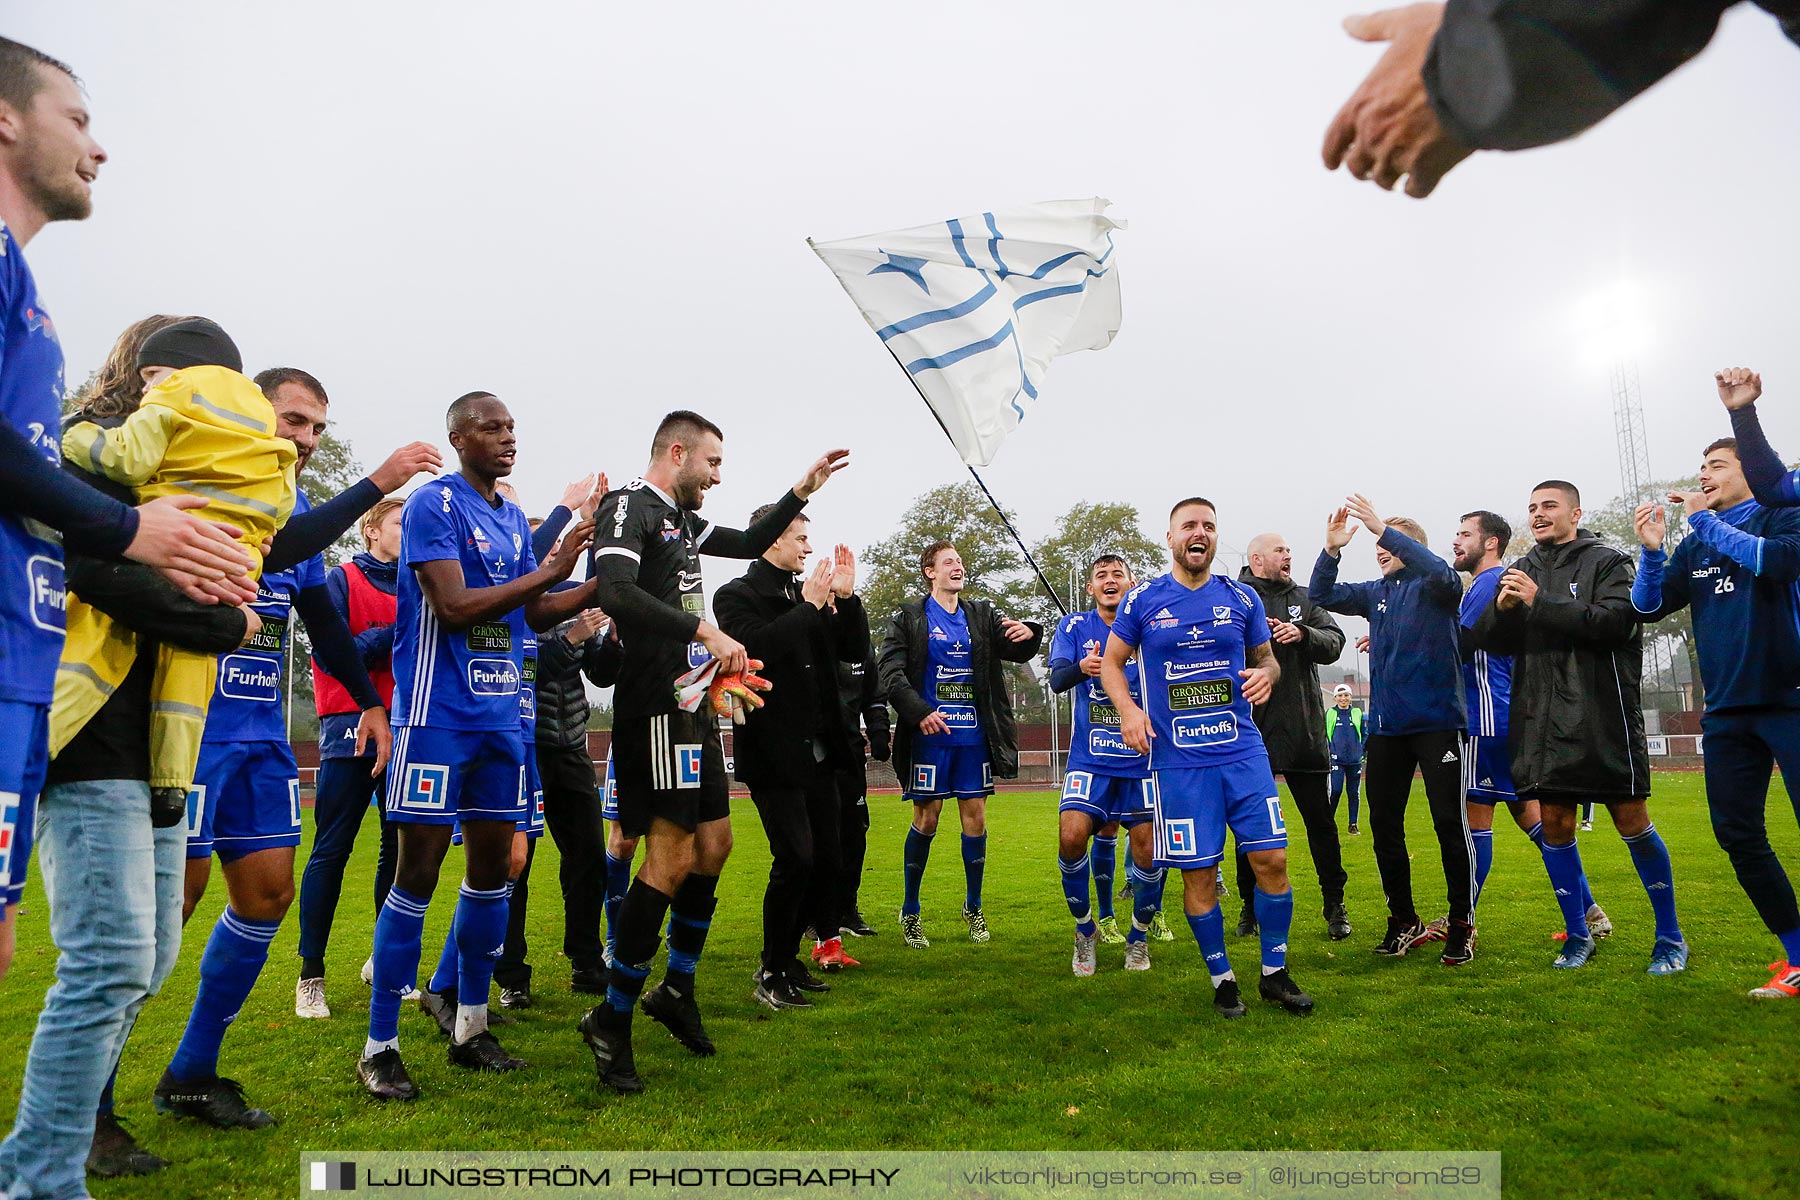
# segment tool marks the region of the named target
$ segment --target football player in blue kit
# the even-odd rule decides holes
[[[1099,682],[1103,652],[1120,603],[1136,584],[1129,565],[1116,554],[1097,557],[1089,571],[1088,591],[1097,607],[1062,619],[1054,636],[1049,661],[1051,687],[1058,692],[1074,692],[1070,751],[1059,810],[1059,863],[1064,895],[1076,925],[1072,971],[1079,977],[1093,976],[1096,966],[1096,945],[1100,930],[1090,907],[1089,841],[1110,826],[1127,830],[1129,854],[1127,871],[1133,885],[1134,923],[1126,938],[1126,970],[1149,970],[1148,938],[1154,917],[1160,914],[1164,871],[1153,866],[1148,757],[1125,743],[1120,733],[1118,713]],[[1131,693],[1141,700],[1136,662],[1125,668]],[[1110,900],[1110,880],[1099,884],[1103,900]]]
[[[458,997],[486,997],[508,918],[506,886],[514,837],[526,801],[520,782],[527,750],[521,735],[520,698],[526,625],[543,630],[593,603],[590,585],[545,595],[570,574],[592,539],[592,522],[576,524],[540,566],[533,553],[526,516],[494,489],[515,464],[516,441],[511,413],[492,393],[472,391],[450,405],[446,424],[461,470],[415,491],[403,511],[400,585],[395,637],[395,750],[388,774],[387,810],[400,829],[400,855],[394,884],[376,922],[369,1032],[357,1069],[364,1086],[379,1098],[410,1099],[419,1094],[397,1050],[400,997],[416,979],[425,913],[456,824],[464,833],[465,872],[453,925],[459,956]],[[456,1065],[483,1070],[512,1070],[522,1065],[487,1030],[487,1006],[459,1001],[448,1058]]]
[[[1227,827],[1248,857],[1256,879],[1254,902],[1262,949],[1261,996],[1295,1014],[1311,1013],[1314,1001],[1296,985],[1285,965],[1294,903],[1286,867],[1287,836],[1276,785],[1252,709],[1270,698],[1278,672],[1264,608],[1256,593],[1212,571],[1218,540],[1216,508],[1209,500],[1193,496],[1173,506],[1167,535],[1172,570],[1130,592],[1112,624],[1100,680],[1119,713],[1122,740],[1149,757],[1154,809],[1155,866],[1182,870],[1185,911],[1213,984],[1215,1010],[1229,1019],[1246,1014],[1228,957],[1217,886]],[[1133,696],[1125,666],[1136,655],[1144,705]]]
[[[1741,887],[1782,950],[1767,982],[1748,991],[1754,999],[1800,999],[1800,914],[1792,884],[1767,836],[1766,809],[1772,768],[1779,763],[1791,803],[1800,809],[1800,626],[1796,580],[1800,580],[1800,509],[1765,506],[1753,497],[1735,439],[1723,438],[1705,448],[1698,491],[1669,494],[1684,507],[1690,534],[1671,553],[1664,549],[1668,521],[1660,504],[1640,504],[1633,519],[1643,548],[1631,598],[1642,622],[1651,623],[1689,606],[1704,690],[1705,777],[1707,802],[1716,839],[1729,856]],[[1721,395],[1739,384],[1720,375]]]

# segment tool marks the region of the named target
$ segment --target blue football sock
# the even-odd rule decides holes
[[[1546,841],[1540,845],[1544,861],[1559,907],[1563,914],[1567,936],[1574,938],[1586,938],[1590,936],[1586,920],[1587,905],[1581,901],[1586,891],[1578,845],[1573,841],[1564,846],[1555,846]]]
[[[1063,891],[1068,908],[1076,923],[1077,932],[1085,937],[1092,936],[1096,930],[1089,900],[1089,857],[1083,854],[1071,862],[1058,856]]]
[[[1220,908],[1216,905],[1204,915],[1187,915],[1187,921],[1198,945],[1210,977],[1215,988],[1225,978],[1236,978],[1227,955],[1223,915]]]
[[[982,889],[987,847],[987,835],[972,836],[964,834],[960,840],[966,885],[965,908],[971,911],[979,911],[982,906]]]
[[[1666,845],[1653,824],[1639,834],[1623,839],[1631,852],[1633,862],[1649,896],[1655,917],[1656,936],[1660,939],[1685,941],[1676,914],[1675,894],[1671,862]]]
[[[669,981],[679,990],[690,995],[694,984],[693,977],[703,950],[717,904],[716,891],[718,877],[691,873],[677,890],[670,904],[667,935]]]
[[[1149,880],[1146,903],[1155,910],[1159,912],[1163,909],[1167,870],[1163,868],[1154,868],[1147,873]]]
[[[604,943],[608,960],[615,958],[619,908],[630,885],[630,858],[620,859],[609,853],[605,857],[605,888],[604,907],[606,926]]]
[[[1253,906],[1260,933],[1263,974],[1270,974],[1285,968],[1289,933],[1293,917],[1294,901],[1291,887],[1279,895],[1264,892],[1259,886],[1253,889]],[[1220,945],[1223,946],[1223,921],[1220,917]]]
[[[96,1110],[103,1113],[113,1111],[115,1104],[114,1099],[118,1070],[116,1063],[102,1091]]]
[[[472,887],[466,880],[461,884],[452,930],[456,948],[457,970],[457,992],[459,1007],[484,1008],[487,1004],[494,967],[503,950],[509,914],[506,887],[485,890]]]
[[[1784,949],[1785,960],[1791,965],[1800,964],[1800,926],[1786,933],[1779,935],[1779,939]]]
[[[1475,899],[1478,904],[1481,893],[1492,867],[1493,855],[1493,834],[1491,830],[1471,830],[1475,856]]]
[[[1527,837],[1534,845],[1541,849],[1543,842],[1542,825],[1541,820],[1525,831]]]
[[[372,992],[370,1001],[368,1042],[364,1056],[371,1052],[369,1046],[397,1044],[399,1014],[402,994],[414,984],[422,948],[423,927],[429,899],[411,895],[397,885],[391,887],[376,920],[373,941]]]
[[[916,914],[920,912],[920,889],[927,864],[934,835],[921,833],[916,827],[909,827],[903,846],[903,869],[905,893],[901,912],[905,914]]]
[[[200,985],[183,1035],[169,1066],[170,1075],[181,1081],[216,1077],[219,1051],[226,1030],[237,1017],[268,957],[269,945],[279,928],[279,922],[257,921],[240,916],[228,905],[211,932],[200,965]]]
[[[1132,887],[1134,908],[1131,928],[1127,932],[1127,943],[1147,941],[1148,931],[1155,916],[1160,909],[1160,905],[1151,903],[1152,889],[1160,887],[1152,872],[1143,871],[1134,861],[1127,860],[1127,875]]]
[[[1100,919],[1115,917],[1113,890],[1117,857],[1117,838],[1095,835],[1092,840],[1089,858],[1096,899],[1097,914]]]

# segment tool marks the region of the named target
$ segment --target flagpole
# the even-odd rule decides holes
[[[1033,555],[986,483],[973,467],[965,463],[966,468],[988,499],[1008,532],[1014,539],[1043,589],[1062,616],[1068,616],[1068,610],[1048,581]],[[954,449],[955,442],[947,427],[916,381],[887,343],[883,341],[883,346],[952,444]]]

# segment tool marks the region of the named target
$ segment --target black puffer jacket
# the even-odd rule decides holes
[[[1606,800],[1648,796],[1650,781],[1640,693],[1641,630],[1631,598],[1634,570],[1630,559],[1582,529],[1571,543],[1537,547],[1512,565],[1536,581],[1539,591],[1532,606],[1500,611],[1497,598],[1479,617],[1470,635],[1477,648],[1513,656],[1509,745],[1514,782],[1521,797],[1548,795]]]
[[[565,748],[585,745],[590,706],[583,684],[584,676],[597,687],[609,687],[616,683],[624,652],[616,634],[616,624],[600,635],[574,646],[563,636],[573,621],[568,621],[539,636],[536,688],[536,744]]]
[[[1254,710],[1254,719],[1264,740],[1272,770],[1326,772],[1331,768],[1325,728],[1324,702],[1318,679],[1318,665],[1335,662],[1344,649],[1345,635],[1330,613],[1309,601],[1307,588],[1292,580],[1269,580],[1256,577],[1246,566],[1238,579],[1258,593],[1269,618],[1300,626],[1303,639],[1285,644],[1270,637],[1280,674],[1269,701]]]
[[[1016,778],[1018,774],[1017,728],[1003,667],[1004,662],[1030,662],[1040,651],[1043,635],[1042,625],[1026,621],[1034,636],[1018,644],[1007,640],[1001,630],[1001,616],[987,600],[962,598],[959,605],[965,612],[971,640],[971,662],[975,683],[975,706],[986,741],[994,778]],[[880,685],[897,714],[894,732],[893,758],[897,775],[904,781],[911,777],[911,749],[921,721],[933,711],[921,694],[927,662],[927,631],[923,597],[906,604],[892,616],[879,655]]]

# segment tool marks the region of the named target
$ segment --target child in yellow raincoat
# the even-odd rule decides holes
[[[234,343],[214,321],[193,317],[149,336],[137,361],[147,389],[138,410],[114,429],[82,421],[65,430],[61,449],[68,460],[135,490],[138,503],[173,494],[203,495],[209,502],[197,515],[236,526],[253,562],[252,578],[260,578],[263,544],[284,525],[294,508],[296,451],[292,442],[277,435],[274,409],[258,387],[241,373],[242,359]],[[151,743],[151,788],[190,789],[214,682],[217,658],[164,645],[159,648],[153,695]],[[52,712],[52,754],[60,750],[99,708],[129,670],[136,654],[135,636],[71,596],[67,639]]]

